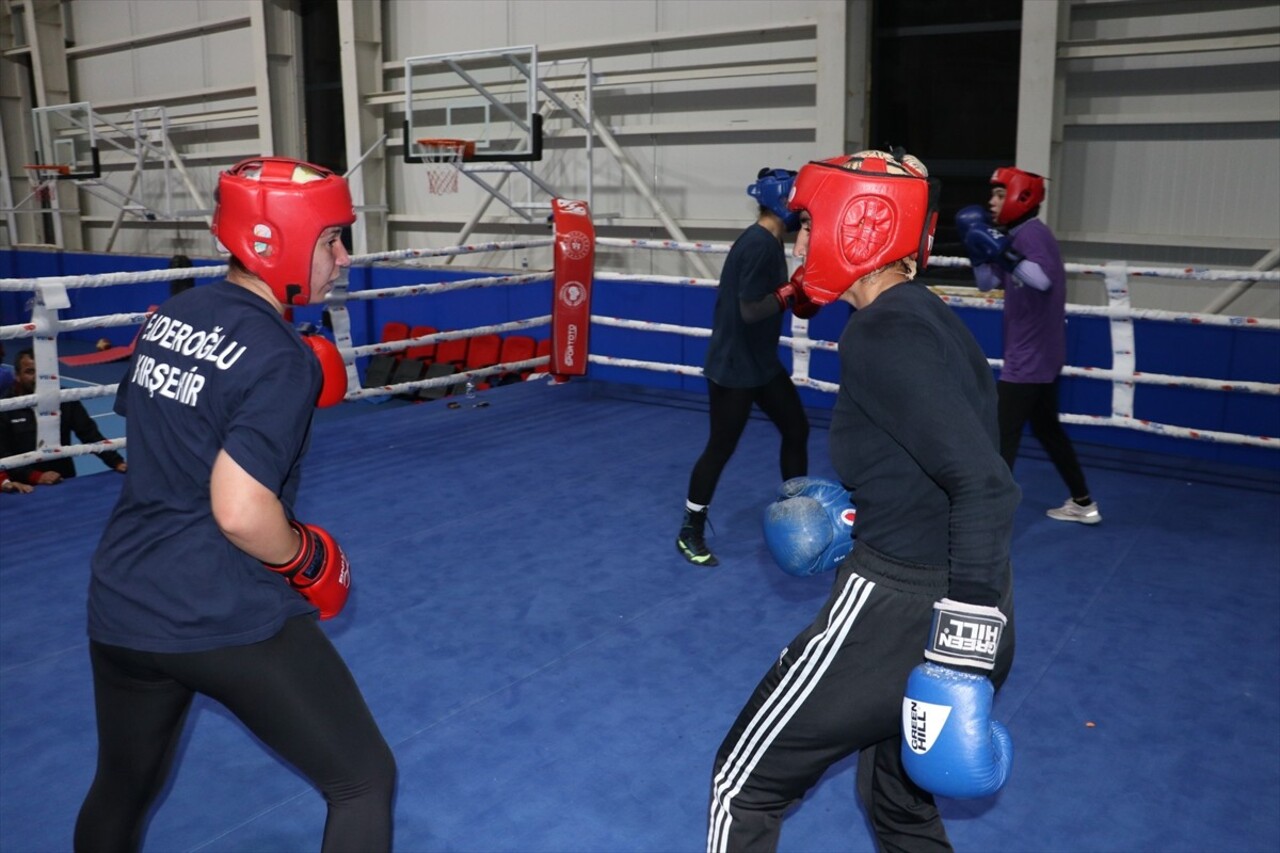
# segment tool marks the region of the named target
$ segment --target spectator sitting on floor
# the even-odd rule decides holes
[[[0,473],[7,475],[0,483],[0,490],[11,492],[28,492],[30,486],[55,484],[76,475],[74,460],[70,456],[54,459],[44,459]],[[0,412],[0,457],[16,456],[35,450],[37,445],[37,423],[34,407]],[[63,446],[71,445],[72,432],[82,443],[96,443],[106,440],[80,401],[63,401],[60,406],[60,441]],[[15,382],[8,396],[23,396],[35,393],[36,371],[32,349],[24,349],[14,358]],[[109,450],[94,454],[108,467],[122,474],[127,470],[127,462],[118,452]]]

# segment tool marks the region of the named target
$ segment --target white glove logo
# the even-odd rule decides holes
[[[919,755],[926,754],[933,746],[944,727],[952,710],[951,706],[934,704],[908,698],[904,698],[902,708],[902,730],[906,735],[905,742],[913,752]]]

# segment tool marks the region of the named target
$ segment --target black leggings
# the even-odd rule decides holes
[[[808,474],[807,448],[809,424],[796,388],[787,373],[780,373],[766,385],[749,388],[727,388],[708,379],[710,410],[710,434],[706,445],[691,474],[687,496],[690,502],[701,505],[710,504],[721,473],[731,457],[748,422],[752,406],[757,404],[781,432],[780,468],[783,481]]]
[[[276,636],[258,643],[195,653],[166,654],[145,652],[90,642],[99,746],[97,771],[75,825],[75,851],[137,851],[148,812],[167,779],[194,694],[202,693],[220,702],[272,749],[306,776],[323,794],[328,804],[322,851],[377,851],[390,850],[395,761],[351,674],[312,615],[290,618]]]
[[[1000,432],[1001,454],[1012,472],[1017,455],[1024,425],[1029,423],[1033,434],[1043,447],[1074,499],[1089,496],[1089,489],[1072,444],[1059,419],[1058,380],[1051,383],[1020,383],[998,382],[998,419]]]

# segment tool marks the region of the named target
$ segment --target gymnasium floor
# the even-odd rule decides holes
[[[719,569],[694,569],[673,548],[688,472],[706,434],[705,408],[585,382],[559,386],[531,383],[486,391],[487,408],[348,404],[320,415],[306,466],[299,516],[330,527],[350,553],[355,581],[351,604],[326,628],[345,657],[398,759],[397,851],[696,851],[702,848],[709,771],[715,748],[762,672],[822,603],[832,577],[790,578],[774,568],[760,538],[760,514],[776,485],[776,436],[767,421],[753,421],[722,481],[712,515]],[[942,804],[953,842],[963,851],[1280,851],[1280,475],[1170,459],[1134,461],[1081,448],[1105,521],[1094,529],[1049,521],[1043,511],[1064,498],[1055,474],[1032,443],[1016,474],[1025,491],[1012,544],[1018,591],[1018,658],[995,710],[1011,729],[1016,751],[1013,780],[995,799]],[[73,819],[92,775],[96,744],[83,622],[89,557],[122,480],[102,473],[0,503],[0,851],[69,850]],[[325,807],[318,795],[215,704],[196,702],[175,773],[147,831],[144,851],[285,851],[318,849]],[[782,851],[872,851],[874,846],[854,798],[852,763],[835,767],[785,822]],[[811,474],[829,476],[826,428],[814,421]]]

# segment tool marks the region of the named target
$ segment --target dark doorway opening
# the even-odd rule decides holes
[[[899,145],[925,162],[932,176],[942,181],[939,223],[935,236],[934,255],[965,255],[954,228],[955,211],[972,204],[985,205],[990,195],[989,178],[997,166],[1013,164],[1016,151],[1022,0],[974,0],[964,3],[947,3],[934,0],[876,0],[873,7],[872,75],[869,147],[876,148]],[[930,270],[930,278],[972,279],[969,270]]]

